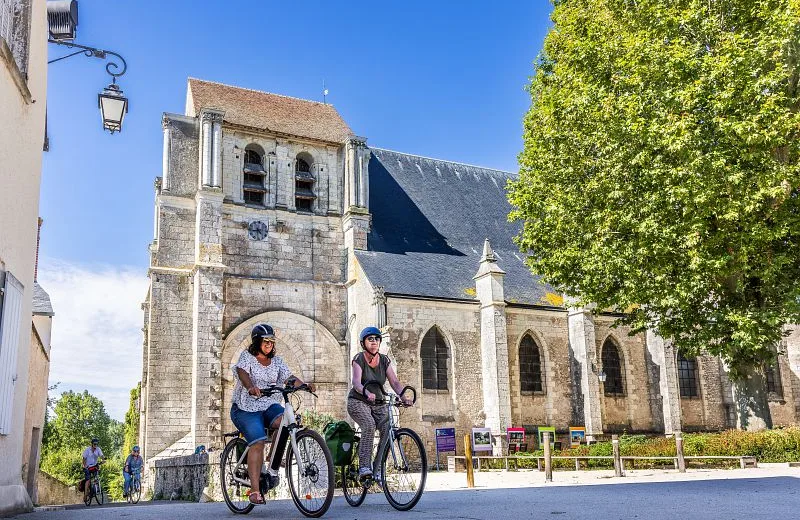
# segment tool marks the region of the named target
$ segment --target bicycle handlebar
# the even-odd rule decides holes
[[[388,394],[380,383],[375,380],[369,380],[363,386],[364,390],[366,390],[368,386],[371,387],[377,388],[383,397],[380,402],[381,404],[385,404],[387,401]],[[409,385],[406,385],[397,396],[399,402],[392,403],[398,406],[410,406],[403,403],[401,399],[404,394],[409,390],[412,392],[413,396],[412,401],[412,405],[416,403],[417,398],[417,394],[415,389]],[[376,403],[379,402],[376,394]]]
[[[285,401],[287,400],[289,395],[298,391],[305,391],[312,394],[314,397],[318,397],[317,394],[312,391],[307,383],[303,383],[302,385],[295,387],[283,387],[276,385],[272,385],[266,388],[259,389],[262,394],[263,395],[255,399],[258,399],[265,396],[269,396],[275,393],[279,393],[283,395]]]

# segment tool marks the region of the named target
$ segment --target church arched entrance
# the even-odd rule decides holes
[[[349,367],[346,347],[338,342],[330,331],[319,323],[307,317],[287,311],[270,311],[252,317],[239,325],[228,334],[224,342],[221,356],[223,412],[222,423],[225,432],[235,429],[229,414],[235,382],[232,370],[240,355],[250,345],[250,332],[257,323],[266,323],[272,325],[275,331],[277,355],[283,358],[294,374],[308,382],[314,382],[317,388],[318,399],[307,393],[298,393],[302,400],[301,410],[313,410],[317,412],[330,414],[339,419],[346,418],[346,394],[348,390]]]

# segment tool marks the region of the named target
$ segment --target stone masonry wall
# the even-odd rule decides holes
[[[536,425],[551,425],[561,429],[567,428],[571,423],[570,385],[567,317],[565,312],[546,311],[509,306],[506,310],[508,322],[509,367],[512,405],[512,425],[516,427],[532,427]],[[530,334],[540,349],[540,360],[543,364],[543,381],[544,391],[540,393],[522,393],[521,388],[519,357],[519,346],[525,334]]]
[[[169,157],[169,194],[179,196],[194,196],[198,186],[199,172],[199,145],[198,141],[199,125],[196,118],[190,118],[170,114],[166,116],[172,120],[168,127],[170,132]]]
[[[458,432],[464,432],[477,425],[482,427],[484,419],[481,379],[481,354],[479,336],[479,308],[477,304],[464,304],[396,298],[389,296],[387,303],[387,322],[391,330],[391,349],[390,356],[394,359],[401,384],[414,386],[418,393],[418,405],[404,412],[400,424],[414,428],[424,441],[429,454],[435,457],[434,427],[456,427]],[[448,344],[450,357],[448,371],[448,390],[424,390],[422,383],[422,369],[420,359],[420,349],[423,336],[435,325],[440,329]]]
[[[627,327],[612,328],[613,318],[606,316],[598,316],[595,321],[596,325],[596,346],[597,358],[601,365],[602,346],[608,337],[617,345],[622,364],[625,396],[621,397],[607,396],[601,391],[601,408],[603,412],[603,428],[606,433],[621,431],[652,431],[654,427],[651,408],[648,369],[646,361],[646,346],[644,333],[629,337]]]
[[[191,311],[192,285],[190,273],[151,271],[151,295],[147,349],[147,365],[146,420],[144,426],[144,456],[149,457],[155,455],[170,445],[189,431],[191,423],[191,395],[192,383],[191,346],[192,315]]]
[[[224,251],[223,261],[231,273],[258,278],[273,278],[299,280],[311,280],[344,282],[346,254],[338,218],[330,218],[307,215],[288,214],[282,211],[241,208],[226,204],[223,210],[225,217],[223,224],[222,240]],[[254,220],[261,220],[270,228],[266,239],[258,241],[249,238],[247,225]]]
[[[196,218],[193,200],[170,197],[171,200],[162,200],[159,206],[159,219],[160,223],[158,231],[157,250],[153,258],[152,265],[168,267],[190,269],[194,265],[195,257],[195,234]],[[179,199],[183,206],[174,205]]]

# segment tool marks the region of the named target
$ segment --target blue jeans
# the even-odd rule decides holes
[[[258,412],[248,412],[242,410],[234,403],[231,409],[231,419],[238,430],[243,433],[246,440],[249,446],[259,441],[263,441],[267,438],[266,429],[276,418],[283,414],[284,408],[278,404],[272,404],[266,411]]]
[[[124,483],[124,493],[127,495],[129,491],[132,487],[133,473],[128,473],[123,471]],[[134,472],[139,479],[139,486],[141,486],[140,475],[138,471]]]

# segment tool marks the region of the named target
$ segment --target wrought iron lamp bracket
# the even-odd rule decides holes
[[[109,60],[105,67],[108,74],[112,76],[112,83],[116,83],[116,78],[125,74],[127,69],[127,64],[125,60],[122,56],[115,52],[58,40],[48,39],[49,43],[60,45],[70,48],[77,48],[77,51],[55,59],[48,61],[48,65],[80,54],[82,54],[87,57],[92,57],[107,60]],[[122,64],[113,61],[116,57]],[[115,58],[109,58],[108,54],[114,57]]]

